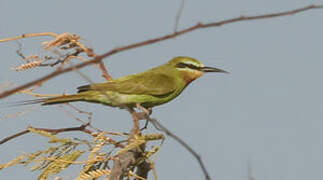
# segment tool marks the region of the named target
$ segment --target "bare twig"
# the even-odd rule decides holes
[[[54,97],[59,95],[55,94],[41,94],[32,92],[33,88],[29,89],[28,89],[20,91],[20,93],[26,94],[36,97]]]
[[[41,130],[55,134],[62,133],[60,132],[77,131],[81,131],[85,132],[89,134],[93,134],[92,133],[91,131],[86,129],[86,127],[90,124],[85,124],[77,127],[65,128],[54,129],[40,128],[35,128],[31,126],[28,127],[31,127],[37,130]],[[27,129],[13,135],[5,138],[0,141],[0,145],[10,140],[23,135],[28,133],[31,132]]]
[[[80,131],[88,134],[94,137],[97,137],[98,134],[86,128],[91,124],[89,123],[76,127],[64,128],[53,129],[47,128],[36,128],[32,126],[29,126],[29,128],[32,128],[36,130],[40,130],[55,134],[72,131]],[[27,129],[22,131],[15,134],[2,139],[0,142],[0,145],[5,143],[8,141],[23,135],[28,133],[30,132],[27,127]],[[106,141],[118,147],[122,148],[126,147],[122,144],[117,142],[110,138],[106,138]]]
[[[100,63],[99,61],[99,67],[102,72],[102,76],[108,81],[112,80],[112,78],[110,74],[108,72],[102,60]]]
[[[45,32],[41,33],[28,33],[13,37],[2,39],[0,39],[0,42],[5,42],[15,40],[26,38],[32,37],[47,36],[51,36],[56,38],[58,35],[58,34],[51,32]]]
[[[63,69],[59,69],[38,79],[9,90],[5,91],[0,94],[0,98],[3,98],[13,94],[21,90],[25,89],[41,82],[43,82],[59,75],[65,73],[72,71],[76,69],[82,68],[91,64],[96,64],[102,61],[103,59],[115,54],[131,49],[141,47],[162,41],[170,39],[199,29],[222,26],[223,25],[237,22],[254,20],[265,19],[283,16],[292,15],[309,10],[314,9],[322,9],[323,5],[310,5],[308,6],[292,10],[275,13],[261,15],[251,16],[242,16],[234,18],[224,20],[216,22],[206,23],[200,23],[200,22],[195,25],[181,30],[176,32],[159,37],[143,41],[113,49],[101,55],[97,56],[91,60],[68,68]],[[0,41],[0,42],[9,41],[6,39],[0,40]],[[15,38],[18,39],[20,38]]]
[[[179,24],[182,13],[186,2],[186,0],[181,0],[181,3],[178,11],[177,12],[175,19],[174,30],[174,32],[178,32],[177,31]]]
[[[186,143],[180,138],[170,131],[164,126],[157,121],[156,119],[146,116],[146,119],[150,121],[155,127],[155,128],[164,132],[169,136],[176,140],[178,142],[187,150],[195,157],[199,164],[204,174],[206,180],[211,180],[211,178],[208,173],[206,168],[199,154],[198,154]]]
[[[23,135],[29,133],[29,130],[26,130],[22,131],[13,135],[7,137],[2,139],[0,142],[0,145],[5,143],[10,140]]]
[[[92,112],[88,112],[81,109],[71,104],[66,104],[76,111],[81,114],[86,114],[87,115],[89,120],[93,119],[92,118],[93,113]]]

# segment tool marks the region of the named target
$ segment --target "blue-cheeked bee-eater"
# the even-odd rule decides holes
[[[180,56],[182,57],[175,57],[165,64],[159,66],[143,72],[119,78],[102,83],[97,83],[78,87],[78,93],[71,95],[64,95],[55,97],[40,99],[33,101],[28,101],[31,103],[42,103],[42,105],[49,105],[69,102],[80,101],[99,103],[114,107],[120,107],[125,106],[132,108],[139,104],[145,108],[151,108],[168,102],[175,98],[193,81],[207,72],[211,72],[228,73],[225,71],[217,68],[204,66],[201,62],[193,58]]]

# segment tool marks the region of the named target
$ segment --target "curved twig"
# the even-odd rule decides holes
[[[146,117],[147,120],[153,124],[156,129],[166,133],[166,134],[174,139],[179,143],[195,157],[199,164],[202,170],[206,180],[211,180],[211,177],[210,177],[208,172],[202,160],[200,155],[190,146],[180,138],[170,131],[164,126],[155,119],[154,118]]]

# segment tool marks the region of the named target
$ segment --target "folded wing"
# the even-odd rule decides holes
[[[96,84],[82,86],[78,87],[78,93],[91,90],[98,91],[113,91],[118,92],[124,94],[134,94],[141,95],[143,94],[157,96],[161,96],[169,94],[175,91],[177,86],[176,85],[176,80],[166,74],[157,74],[152,74],[138,75],[140,76],[133,75],[133,77],[118,80],[118,79],[104,83],[100,83]]]

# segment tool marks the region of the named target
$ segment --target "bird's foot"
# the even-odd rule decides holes
[[[146,120],[144,127],[143,127],[140,129],[141,131],[145,129],[147,129],[149,122],[147,118],[148,117],[150,116],[152,112],[152,108],[146,108],[140,105],[140,103],[137,103],[136,105],[137,109],[141,109],[139,110],[143,111],[136,114],[141,118],[139,119],[143,119]]]
[[[141,105],[140,103],[136,103],[136,108],[140,110],[145,113],[146,116],[150,116],[152,113],[152,108],[146,108],[142,106]]]

